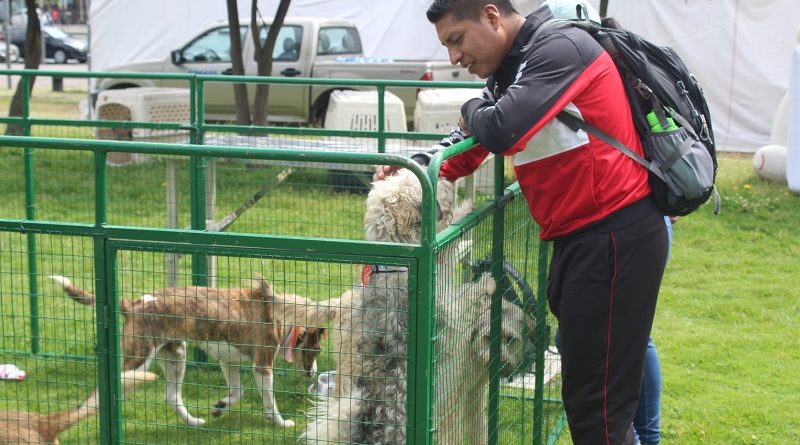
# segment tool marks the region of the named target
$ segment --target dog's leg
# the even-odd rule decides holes
[[[274,421],[277,426],[282,427],[291,427],[295,425],[294,421],[283,419],[278,409],[274,394],[274,378],[272,368],[260,366],[254,364],[253,369],[253,374],[257,387],[261,394],[266,416]]]
[[[295,425],[293,421],[283,419],[278,409],[274,394],[274,384],[273,365],[277,351],[277,347],[263,347],[255,348],[253,355],[253,362],[252,371],[256,385],[261,395],[266,416],[274,421],[277,426],[282,427],[291,427]],[[269,328],[264,326],[258,338],[273,339],[269,343],[276,345],[278,344],[278,336],[273,326]]]
[[[166,401],[175,412],[187,425],[196,427],[205,424],[205,420],[201,418],[194,418],[188,411],[182,399],[182,385],[185,373],[186,363],[186,342],[170,342],[161,349],[161,354],[163,358],[161,362],[165,374],[166,386]]]
[[[213,417],[219,417],[227,410],[241,399],[243,392],[241,384],[240,372],[238,366],[233,366],[223,362],[220,362],[220,367],[226,382],[229,389],[228,395],[216,403],[212,412]]]
[[[470,443],[475,444],[483,444],[487,443],[488,424],[486,416],[486,403],[488,379],[488,374],[485,378],[481,378],[480,381],[476,381],[477,385],[470,387],[467,392],[467,406],[465,407],[472,416],[471,421],[465,422],[466,428],[466,433]]]

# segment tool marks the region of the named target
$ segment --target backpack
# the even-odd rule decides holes
[[[530,41],[531,44],[546,30],[564,26],[578,27],[589,33],[611,56],[621,75],[637,132],[642,142],[644,158],[614,138],[569,112],[561,111],[556,117],[574,131],[583,130],[621,151],[648,169],[650,186],[656,203],[663,213],[670,216],[683,216],[692,212],[714,195],[716,215],[720,210],[720,198],[714,187],[717,169],[716,151],[708,106],[702,89],[675,51],[667,47],[659,47],[629,31],[604,27],[588,20],[551,19],[543,23],[534,33]]]

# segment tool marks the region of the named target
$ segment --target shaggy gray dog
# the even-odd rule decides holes
[[[361,373],[356,385],[360,393],[360,405],[354,417],[352,442],[375,444],[406,444],[407,398],[408,274],[405,269],[383,268],[373,272],[363,292],[361,306],[364,310],[362,333],[356,347],[363,358]],[[384,180],[375,182],[368,196],[364,223],[367,240],[412,243],[420,243],[422,191],[417,178],[409,170],[402,170]],[[454,216],[454,184],[446,180],[440,180],[437,189],[437,232],[450,224]],[[466,213],[468,205],[456,211],[460,214]]]
[[[318,398],[302,440],[313,444],[347,443],[397,445],[406,445],[407,411],[407,337],[409,330],[407,312],[408,294],[408,273],[403,268],[379,267],[377,273],[371,273],[365,287],[355,287],[339,297],[319,304],[330,312],[321,318],[333,321],[332,336],[337,363],[335,396]],[[496,286],[491,276],[485,273],[478,281],[454,286],[455,264],[445,261],[437,266],[437,373],[435,423],[437,442],[443,444],[486,443],[485,401],[489,378],[490,302]],[[418,243],[421,223],[421,192],[418,180],[408,171],[402,172],[374,184],[367,201],[365,225],[367,239]],[[516,368],[530,342],[522,336],[524,331],[533,332],[533,321],[517,306],[504,299],[502,303],[501,326],[502,344],[500,357],[501,375],[507,375]],[[453,183],[440,180],[438,188],[437,231],[463,216],[471,209],[471,202],[454,209]],[[449,246],[439,259],[456,258]]]

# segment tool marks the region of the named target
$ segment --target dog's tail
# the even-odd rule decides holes
[[[48,443],[56,443],[57,435],[83,420],[96,414],[99,409],[99,389],[95,389],[88,398],[75,408],[65,411],[55,413],[45,416],[40,423],[39,428],[40,434],[47,437]],[[155,374],[150,372],[135,370],[124,371],[121,375],[123,395],[128,393],[140,384],[155,380],[159,377]]]
[[[309,415],[310,419],[305,431],[299,439],[304,442],[310,444],[350,443],[353,435],[355,417],[360,408],[362,394],[359,388],[355,389],[349,394],[338,397],[320,397],[314,401],[314,407]]]
[[[95,305],[96,301],[95,295],[76,287],[71,281],[71,280],[63,276],[56,275],[48,276],[61,286],[67,295],[77,302],[84,305]]]

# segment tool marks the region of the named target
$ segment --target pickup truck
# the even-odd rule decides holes
[[[316,78],[408,80],[471,81],[478,80],[463,67],[450,65],[449,61],[397,60],[364,57],[359,33],[353,22],[332,18],[287,17],[279,32],[273,54],[273,75]],[[222,74],[231,74],[229,25],[223,21],[212,25],[164,59],[117,66],[106,70],[118,72]],[[338,87],[327,85],[284,85],[273,84],[270,88],[268,107],[270,121],[289,123],[321,123],[327,109],[330,93]],[[204,96],[206,118],[214,120],[231,120],[235,117],[232,83],[208,82],[205,87]],[[103,90],[136,87],[186,87],[185,82],[165,80],[131,79],[99,79],[93,92],[94,96]],[[257,66],[254,56],[254,45],[249,33],[249,19],[242,18],[241,30],[245,75],[256,75]],[[417,89],[411,88],[388,89],[403,100],[409,121],[413,116]],[[260,40],[265,41],[270,22],[260,23]],[[254,84],[248,84],[250,101],[254,96]]]

